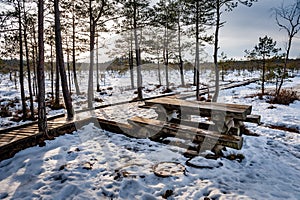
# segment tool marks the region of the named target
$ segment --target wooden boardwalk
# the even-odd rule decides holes
[[[85,124],[85,122],[89,119],[85,119],[77,121],[68,121],[63,117],[57,117],[59,118],[50,119],[48,122],[48,134],[50,138],[46,138],[43,134],[38,131],[38,125],[36,122],[22,125],[17,127],[12,127],[8,129],[2,130],[0,132],[0,161],[12,157],[16,153],[21,150],[30,147],[38,145],[43,146],[46,139],[52,139],[56,137],[67,133],[71,133],[79,128],[81,124]]]
[[[220,90],[223,90],[238,87],[243,86],[259,81],[259,79],[257,78],[253,79],[239,82],[232,82],[220,85]],[[176,98],[183,99],[192,98],[190,97],[195,97],[195,91],[191,91],[189,92],[182,92],[181,94],[177,95],[176,94]],[[206,87],[199,89],[199,95],[203,95],[207,94],[208,91],[208,89],[210,93],[213,93],[214,91],[214,86],[208,86],[210,87]]]
[[[43,134],[39,133],[38,128],[37,122],[32,122],[27,124],[0,130],[0,161],[12,157],[17,152],[26,148],[38,145],[42,146],[45,145],[45,140],[49,138],[45,138]],[[98,118],[92,117],[87,117],[79,120],[67,121],[65,115],[59,115],[59,116],[48,118],[48,134],[51,139],[63,134],[70,133],[77,130],[88,123],[97,121],[103,129],[109,130],[118,133],[122,133],[126,129],[131,129],[130,125],[123,124],[116,122]],[[228,84],[221,86],[221,89],[226,89],[243,85],[249,84],[258,80],[253,80],[240,83],[234,83]],[[163,97],[172,95],[176,98],[182,99],[194,96],[195,91],[194,93],[176,94],[166,94],[159,96],[159,97]],[[94,109],[99,109],[115,105],[120,105],[140,100],[134,100],[129,102],[120,102],[115,104],[99,106]],[[207,89],[202,89],[200,94],[205,94],[207,91]],[[151,97],[143,100],[154,99],[158,97]],[[77,112],[87,112],[91,110],[87,110],[79,111]]]

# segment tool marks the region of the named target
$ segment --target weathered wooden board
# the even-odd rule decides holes
[[[230,135],[224,135],[214,131],[206,130],[187,126],[183,125],[160,121],[158,120],[139,117],[135,117],[128,119],[129,123],[134,123],[139,124],[143,126],[147,129],[151,129],[157,131],[157,134],[166,134],[167,136],[171,136],[183,139],[191,140],[195,143],[200,143],[204,142],[214,143],[217,145],[221,145],[236,149],[241,149],[243,141],[242,137]]]
[[[246,122],[255,123],[260,124],[261,122],[261,116],[259,115],[247,115],[247,117],[245,121]]]
[[[178,110],[183,114],[198,115],[208,117],[214,117],[220,115],[224,116],[225,117],[230,117],[241,120],[245,120],[247,117],[247,115],[251,114],[252,106],[246,105],[229,104],[209,102],[191,101],[184,100],[164,97],[163,98],[159,98],[150,100],[146,100],[145,103],[146,106],[161,106],[165,108],[167,110]]]
[[[4,134],[9,137],[12,136],[29,137],[27,136],[31,136],[36,134],[34,133],[30,133],[32,134],[28,133],[24,133],[20,132],[20,133],[13,132],[9,132],[9,133]]]

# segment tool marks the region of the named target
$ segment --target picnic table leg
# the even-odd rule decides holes
[[[165,109],[165,108],[161,106],[157,106],[155,109],[155,111],[158,115],[157,119],[163,121],[170,121],[173,117],[174,112],[173,111],[169,111]]]
[[[243,132],[245,132],[245,125],[243,121],[235,120],[234,123],[234,127],[239,130],[239,132],[238,136],[242,135]]]
[[[233,127],[235,126],[235,124],[233,118],[231,117],[226,116],[226,113],[224,112],[215,112],[213,113],[212,114],[211,119],[214,123],[216,126],[217,131],[223,134],[228,134],[229,130]]]
[[[208,150],[212,152],[217,156],[223,156],[223,154],[222,150],[226,149],[225,148],[223,145],[219,145],[215,143],[218,141],[209,141],[205,140],[198,145],[198,149],[197,152],[200,153],[204,152]]]
[[[181,108],[182,109],[177,111],[178,117],[179,119],[186,120],[191,120],[191,114],[187,111],[185,111],[185,110]],[[200,116],[200,113],[199,114]]]

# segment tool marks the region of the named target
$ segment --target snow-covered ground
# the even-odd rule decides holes
[[[95,98],[103,100],[100,102],[94,102],[94,106],[104,105],[113,103],[130,101],[137,96],[131,88],[130,73],[131,72],[127,71],[121,73],[116,71],[105,71],[105,81],[99,81],[101,90],[103,90],[103,93],[95,92]],[[18,78],[16,79],[17,83],[15,86],[14,76],[11,82],[8,74],[0,74],[0,105],[7,105],[13,100],[15,100],[14,106],[9,108],[13,115],[17,115],[17,111],[21,114],[21,109],[19,85]],[[144,89],[143,95],[145,98],[160,95],[167,88],[164,86],[157,88],[159,81],[157,69],[142,70],[143,83]],[[78,73],[78,79],[81,95],[77,96],[75,93],[75,86],[72,80],[72,92],[73,106],[75,110],[80,110],[87,107],[87,103],[88,71],[82,71]],[[259,72],[240,71],[236,70],[228,73],[223,83],[227,83],[230,81],[241,81],[259,77]],[[179,71],[175,69],[169,69],[169,77],[170,87],[174,92],[193,91],[194,86],[188,87],[178,87],[181,83]],[[206,85],[214,85],[214,74],[209,70],[201,70],[200,82]],[[0,120],[0,129],[25,123],[24,121],[16,122],[11,121],[11,117],[2,117]],[[50,99],[51,85],[50,75],[46,73],[46,88],[47,98]],[[193,83],[193,71],[185,71],[185,83],[189,84]],[[51,110],[48,106],[47,108],[48,117],[49,116],[57,115],[65,113],[63,109],[57,110]],[[25,78],[24,82],[25,92],[25,96],[29,96],[27,79]],[[162,85],[165,85],[165,73],[161,68],[161,79]],[[96,86],[96,74],[94,74],[94,86]],[[27,106],[29,109],[29,100],[26,100]],[[136,69],[134,69],[134,76],[136,79]],[[35,101],[33,106],[37,107],[37,103]],[[63,100],[62,93],[60,92],[62,102]],[[202,87],[206,87],[203,84]]]
[[[267,109],[271,105],[255,97],[245,97],[260,91],[260,85],[254,83],[249,85],[221,91],[219,101],[233,103],[250,104],[253,108],[252,113],[261,115],[264,125],[246,124],[249,129],[261,136],[257,137],[245,136],[242,150],[233,150],[228,148],[224,155],[235,154],[243,154],[245,158],[240,162],[223,158],[215,160],[209,160],[200,156],[188,161],[182,154],[185,149],[153,142],[147,139],[134,139],[99,129],[93,124],[88,124],[79,130],[70,135],[61,136],[51,141],[46,141],[46,147],[32,147],[18,153],[12,158],[0,162],[0,199],[131,199],[162,199],[167,196],[171,199],[204,199],[208,197],[212,199],[299,199],[300,195],[300,134],[268,128],[265,124],[280,125],[300,129],[300,101],[296,101],[288,106],[276,104],[274,109]],[[131,115],[152,116],[151,111],[137,109],[135,103],[125,108],[119,105],[119,113],[114,107],[106,108],[102,113],[110,118],[122,121]],[[175,167],[173,176],[163,178],[155,175],[154,171],[160,163]],[[105,96],[104,100],[109,103],[119,101],[121,97],[128,100],[127,90],[120,95]],[[292,87],[300,83],[300,75],[285,83],[285,87]],[[229,81],[238,76],[233,73],[227,76]],[[187,161],[192,163],[202,168],[196,168],[188,166]],[[154,80],[155,75],[148,74],[147,79]],[[8,91],[1,91],[9,97]],[[184,171],[180,168],[178,166],[186,167]],[[117,85],[118,81],[112,82]],[[273,87],[271,84],[266,87]]]

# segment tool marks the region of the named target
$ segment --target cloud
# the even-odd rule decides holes
[[[227,54],[229,58],[241,58],[245,55],[244,50],[247,49],[252,49],[258,42],[259,37],[267,35],[277,41],[278,46],[284,49],[285,44],[287,40],[285,31],[279,31],[279,28],[276,23],[272,10],[272,8],[277,7],[281,5],[282,1],[278,0],[260,0],[249,8],[245,6],[240,5],[231,12],[224,12],[222,18],[226,22],[220,33],[220,52],[223,51]],[[299,49],[293,47],[291,56],[299,56]],[[294,47],[300,44],[299,38],[295,38],[293,46]],[[284,5],[288,5],[293,3],[293,0],[284,0]]]

